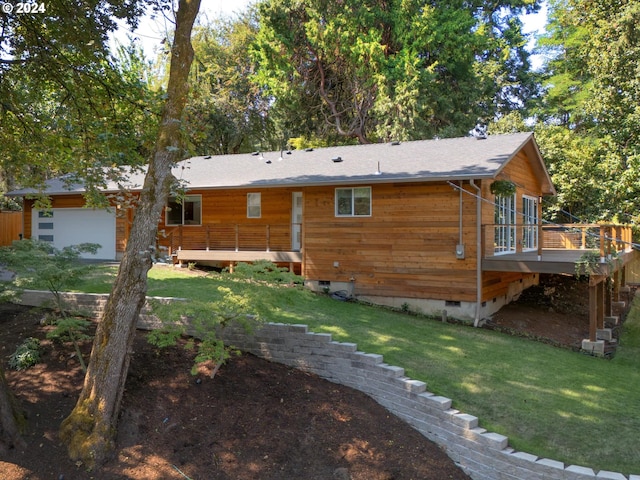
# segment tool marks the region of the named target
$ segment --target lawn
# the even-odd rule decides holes
[[[383,308],[333,300],[327,296],[314,294],[302,288],[269,286],[231,278],[228,274],[195,275],[189,272],[168,268],[153,268],[149,274],[149,295],[181,297],[201,301],[215,301],[219,287],[227,287],[246,298],[252,311],[266,321],[305,324],[313,331],[332,334],[333,340],[357,343],[359,350],[384,355],[385,362],[405,368],[407,376],[426,382],[430,392],[452,398],[454,408],[479,417],[482,428],[508,436],[511,446],[518,450],[576,465],[631,474],[640,474],[640,444],[636,441],[640,428],[640,319],[640,301],[636,301],[625,325],[620,351],[613,360],[605,360],[496,332],[393,311]],[[100,293],[108,291],[116,270],[104,267],[95,271],[80,290]]]

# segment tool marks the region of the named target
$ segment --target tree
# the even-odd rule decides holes
[[[0,453],[4,449],[26,445],[21,435],[21,425],[24,421],[24,417],[19,407],[8,386],[2,366],[0,364]]]
[[[551,5],[548,33],[539,42],[549,58],[545,66],[546,86],[538,117],[545,125],[541,126],[540,144],[552,169],[553,180],[559,191],[558,206],[586,221],[600,220],[637,223],[640,219],[640,132],[640,118],[637,105],[640,88],[637,82],[640,50],[640,6],[634,1],[613,2],[606,0],[589,1],[581,0],[555,0]]]
[[[274,109],[279,115],[290,119],[289,126],[302,136],[341,136],[342,142],[357,141],[361,143],[393,139],[427,138],[434,135],[449,136],[465,134],[479,117],[487,119],[521,105],[533,94],[533,83],[526,75],[529,66],[520,24],[515,15],[519,11],[537,9],[536,1],[463,2],[385,1],[372,0],[364,1],[346,0],[342,2],[275,0],[259,5],[261,27],[257,38],[255,52],[260,65],[259,76],[274,98]]]
[[[3,127],[0,131],[0,176],[6,189],[15,184],[38,187],[50,176],[72,173],[86,184],[92,193],[105,181],[103,167],[140,164],[149,157],[149,142],[146,132],[154,133],[155,113],[153,98],[140,75],[138,53],[132,49],[123,49],[119,57],[114,59],[107,46],[108,33],[116,27],[114,17],[124,19],[134,26],[143,3],[124,0],[100,0],[89,6],[84,4],[73,6],[60,2],[48,2],[44,12],[31,15],[3,15],[0,32],[0,117]],[[139,128],[143,123],[149,127],[146,131]],[[118,175],[117,168],[113,168],[112,175]]]
[[[69,451],[70,456],[85,463],[89,468],[104,461],[112,449],[123,392],[131,355],[131,347],[140,310],[144,304],[147,285],[147,273],[152,264],[150,246],[154,244],[157,231],[157,221],[166,202],[173,179],[171,172],[172,166],[182,158],[181,139],[182,115],[187,100],[189,72],[193,58],[193,51],[190,40],[191,32],[200,4],[200,0],[180,0],[176,16],[175,34],[171,51],[171,60],[166,102],[163,111],[154,154],[150,162],[135,214],[127,247],[97,331],[83,388],[77,403],[70,415],[63,421],[60,434]]]
[[[275,133],[275,127],[270,115],[270,99],[254,80],[256,67],[255,63],[247,54],[258,30],[255,9],[251,8],[235,18],[222,18],[196,28],[192,40],[195,52],[194,67],[190,78],[191,92],[186,109],[186,120],[187,136],[191,150],[198,155],[224,154],[283,148],[283,137]]]

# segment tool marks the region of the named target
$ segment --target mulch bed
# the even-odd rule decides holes
[[[0,458],[0,476],[3,480],[170,479],[215,480],[316,479],[330,480],[469,479],[441,449],[361,392],[326,381],[315,376],[249,355],[236,356],[211,379],[205,375],[193,376],[189,373],[194,355],[178,347],[159,351],[147,343],[143,333],[138,333],[126,388],[114,457],[98,470],[87,472],[83,465],[69,460],[57,437],[60,422],[70,413],[81,388],[83,376],[71,349],[44,340],[48,328],[40,325],[41,314],[20,306],[0,304],[0,332],[1,358],[6,369],[8,357],[25,337],[41,338],[44,349],[43,363],[24,371],[6,371],[9,383],[28,415],[27,448],[7,450]]]

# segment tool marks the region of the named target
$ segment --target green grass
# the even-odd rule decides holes
[[[407,376],[427,382],[429,392],[452,398],[454,408],[479,417],[482,428],[506,435],[514,449],[576,465],[631,474],[640,474],[640,444],[637,440],[640,424],[640,304],[637,300],[626,322],[620,350],[613,360],[604,360],[520,338],[468,326],[444,323],[434,319],[409,315],[382,308],[336,301],[300,288],[271,287],[233,280],[227,275],[194,276],[176,269],[154,267],[149,274],[149,295],[182,297],[208,301],[217,294],[216,286],[229,286],[247,298],[254,311],[267,321],[306,324],[312,331],[332,334],[333,340],[357,343],[359,350],[384,355],[385,362],[405,368]],[[104,292],[113,280],[116,270],[101,269],[102,274],[95,272],[81,291]]]

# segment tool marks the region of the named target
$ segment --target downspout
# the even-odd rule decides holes
[[[481,238],[482,234],[482,227],[481,223],[482,217],[482,210],[481,206],[482,196],[481,188],[477,185],[475,183],[474,179],[470,179],[470,185],[477,191],[476,202],[476,271],[476,305],[474,323],[474,327],[478,327],[480,322],[480,316],[482,297],[482,250],[481,252],[482,244]]]

